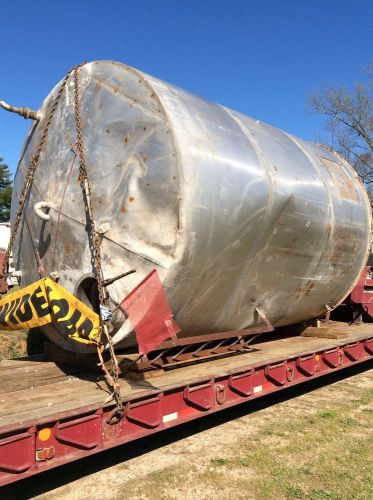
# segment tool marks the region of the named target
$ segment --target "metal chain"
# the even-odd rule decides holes
[[[100,365],[105,373],[109,385],[113,391],[112,396],[116,403],[117,409],[110,423],[114,423],[120,419],[123,413],[123,407],[120,396],[119,373],[119,365],[114,350],[113,344],[108,329],[110,323],[111,315],[108,298],[105,291],[104,279],[101,261],[101,254],[100,250],[101,240],[94,221],[91,196],[91,190],[86,163],[84,142],[82,130],[79,78],[79,66],[73,69],[74,87],[74,100],[77,138],[76,147],[77,154],[79,158],[79,178],[83,192],[84,199],[86,210],[88,229],[92,254],[92,264],[95,272],[97,283],[100,308],[101,330],[101,337],[98,342],[97,349],[100,361]],[[103,332],[109,349],[112,364],[111,373],[106,369],[102,356],[102,350],[104,343],[102,335]]]
[[[0,273],[0,278],[6,276],[10,254],[12,250],[18,231],[21,222],[22,216],[33,182],[35,173],[39,163],[40,157],[45,145],[52,120],[71,73],[77,68],[83,64],[81,64],[76,67],[71,69],[64,78],[51,108],[36,152],[32,157],[25,179],[19,201],[19,205],[16,214],[14,222],[11,229],[11,234]]]
[[[98,341],[97,348],[101,367],[105,373],[109,385],[113,391],[112,396],[116,403],[117,409],[110,418],[110,423],[114,423],[120,420],[123,414],[123,407],[120,396],[119,373],[119,368],[108,326],[110,322],[110,315],[109,302],[105,292],[100,250],[101,239],[96,229],[93,214],[91,200],[91,192],[86,165],[81,119],[80,106],[79,69],[86,63],[81,63],[73,68],[67,73],[62,82],[53,103],[43,130],[40,141],[35,154],[33,155],[28,168],[20,197],[19,204],[11,231],[11,235],[0,272],[0,278],[6,276],[10,254],[17,235],[26,203],[28,199],[35,175],[48,135],[49,129],[60,100],[70,76],[73,72],[75,94],[74,95],[77,141],[76,146],[79,158],[79,178],[83,191],[88,219],[88,228],[92,252],[92,263],[94,267],[97,281],[100,306],[100,315],[102,331],[106,338],[112,362],[112,375],[106,368],[102,356],[103,342],[101,337]]]
[[[107,305],[108,302],[106,296],[103,283],[103,275],[100,252],[100,237],[97,231],[93,216],[93,213],[91,199],[91,191],[86,164],[84,145],[82,130],[80,104],[79,71],[76,67],[73,74],[74,82],[74,90],[75,88],[74,98],[76,125],[76,131],[77,137],[76,148],[79,159],[79,181],[81,182],[88,219],[88,228],[90,233],[92,248],[92,262],[94,266],[98,288],[98,292],[100,305]]]

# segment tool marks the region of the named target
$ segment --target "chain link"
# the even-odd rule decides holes
[[[79,78],[79,72],[80,68],[76,67],[73,71],[74,87],[74,101],[77,139],[76,146],[76,151],[79,158],[79,178],[82,188],[86,211],[88,227],[88,236],[90,240],[92,255],[92,263],[95,273],[97,284],[100,308],[101,330],[101,337],[97,346],[97,350],[99,357],[101,366],[106,376],[109,385],[113,391],[112,396],[116,403],[117,407],[114,420],[118,420],[123,412],[123,408],[120,396],[119,373],[119,367],[112,341],[108,328],[110,324],[110,314],[109,301],[105,290],[104,279],[101,260],[101,238],[97,230],[93,214],[91,195],[91,190],[86,163],[84,140],[82,130]],[[101,354],[104,345],[104,341],[108,345],[112,364],[111,369],[111,373],[107,370]]]
[[[97,348],[100,364],[106,376],[107,381],[112,390],[112,396],[117,406],[112,418],[109,423],[115,423],[121,419],[123,414],[123,407],[120,396],[119,373],[119,367],[109,330],[110,320],[110,314],[109,301],[105,291],[100,249],[101,239],[97,231],[93,215],[90,186],[86,164],[80,105],[79,70],[86,63],[81,63],[70,70],[64,78],[52,105],[39,142],[36,152],[32,157],[25,178],[14,222],[11,229],[11,234],[7,249],[0,272],[0,278],[6,276],[10,254],[17,236],[23,213],[28,199],[38,165],[47,140],[49,129],[60,100],[71,74],[73,74],[74,88],[74,102],[77,140],[76,151],[79,158],[79,179],[82,188],[88,220],[88,233],[92,254],[92,263],[95,273],[97,282],[100,307],[101,335],[97,343]],[[109,348],[112,364],[110,373],[107,369],[102,357],[102,351],[104,347],[104,342],[102,338],[102,332]]]
[[[92,262],[94,266],[98,288],[98,292],[100,305],[107,307],[108,303],[103,284],[103,274],[101,262],[100,249],[101,239],[97,231],[93,216],[93,212],[91,198],[91,191],[86,164],[84,143],[82,131],[82,126],[80,104],[79,71],[79,68],[75,68],[73,73],[74,83],[74,100],[76,124],[76,132],[77,136],[76,149],[79,159],[79,179],[83,192],[88,219],[89,235],[91,239],[92,258]]]

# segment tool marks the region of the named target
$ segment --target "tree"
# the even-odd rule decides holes
[[[5,222],[9,221],[10,217],[10,211],[12,191],[12,181],[11,174],[7,165],[3,162],[3,158],[0,157],[0,222]]]
[[[368,67],[363,81],[350,88],[344,86],[326,85],[311,94],[308,100],[308,108],[315,113],[325,117],[325,127],[330,133],[329,145],[338,152],[353,166],[367,190],[373,205],[373,62]]]

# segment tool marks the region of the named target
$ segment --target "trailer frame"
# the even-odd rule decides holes
[[[231,370],[219,370],[219,366],[227,365],[226,359],[203,363],[211,372],[196,376],[161,389],[156,388],[157,377],[150,383],[148,392],[128,394],[123,398],[124,414],[123,419],[113,424],[108,423],[116,406],[103,402],[81,406],[68,410],[5,425],[0,425],[0,486],[16,481],[102,451],[158,432],[244,402],[248,402],[294,385],[373,359],[373,325],[350,326],[351,333],[344,339],[293,337],[255,344],[252,354],[240,354],[230,359],[235,361]],[[277,345],[290,353],[254,362],[261,351],[276,352]],[[310,341],[315,347],[302,350],[302,344],[310,346]],[[300,344],[295,350],[290,348],[295,343]],[[173,373],[183,369],[177,367]]]

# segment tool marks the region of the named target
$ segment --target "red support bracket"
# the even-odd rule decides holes
[[[231,375],[229,378],[228,385],[231,390],[235,392],[241,396],[247,397],[252,394],[253,386],[253,378],[254,370],[251,370],[244,373],[239,374],[235,375]]]
[[[28,432],[24,432],[16,435],[6,437],[0,440],[0,454],[1,458],[0,465],[0,470],[13,473],[19,473],[27,470],[34,464],[35,450],[35,442],[34,435]]]
[[[343,355],[342,351],[339,350],[339,348],[335,348],[324,352],[322,356],[323,361],[331,368],[335,368],[339,366],[343,363]]]
[[[101,435],[100,428],[101,424],[99,415],[96,414],[90,415],[80,418],[66,421],[59,424],[57,429],[56,438],[58,441],[85,449],[91,449],[95,447],[99,444]]]
[[[296,359],[296,366],[299,371],[303,374],[309,377],[310,376],[314,375],[314,374],[316,370],[316,362],[314,354],[313,354],[305,356],[301,356]]]
[[[271,382],[278,386],[286,385],[286,382],[291,382],[294,378],[294,369],[289,365],[285,362],[286,363],[282,363],[270,365],[266,365],[264,372],[267,379]]]
[[[371,355],[373,355],[373,337],[372,339],[368,339],[364,341],[364,347],[367,353]]]
[[[344,352],[348,358],[352,361],[356,361],[362,357],[363,355],[363,346],[361,342],[353,342],[355,343],[347,344],[344,348]]]
[[[125,407],[124,413],[128,420],[144,427],[150,428],[154,428],[160,425],[162,421],[162,417],[161,398],[159,397],[150,398],[132,403],[130,401]]]
[[[192,406],[200,410],[205,411],[209,410],[213,407],[214,401],[214,397],[213,386],[212,382],[204,384],[195,386],[188,386],[184,388],[183,395],[185,401]]]

